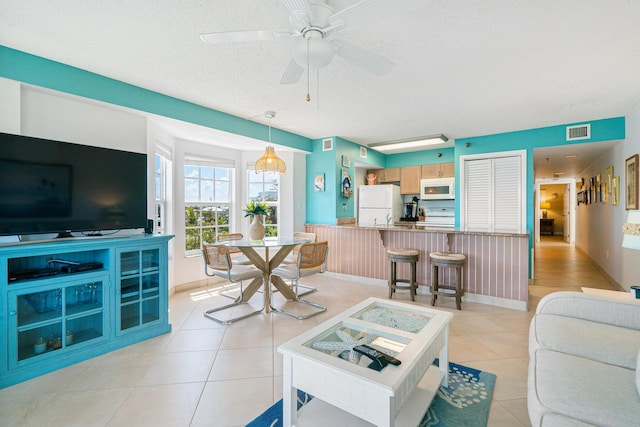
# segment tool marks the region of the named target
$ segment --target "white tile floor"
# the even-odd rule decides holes
[[[228,303],[223,297],[214,296],[202,289],[177,293],[170,300],[170,320],[173,326],[172,332],[19,384],[0,390],[0,425],[46,427],[67,426],[243,426],[282,396],[282,360],[276,349],[282,343],[369,296],[386,297],[386,288],[335,279],[327,275],[316,275],[305,281],[318,287],[318,292],[306,297],[329,307],[327,312],[302,322],[277,313],[257,315],[225,327],[203,316],[203,312],[216,304]],[[497,379],[488,426],[528,426],[526,395],[528,328],[532,313],[463,302],[463,311],[456,311],[453,299],[442,299],[437,308],[453,312],[455,316],[450,329],[450,361],[495,373]],[[531,287],[536,302],[544,293],[578,285],[574,283],[544,282],[544,274],[541,283]],[[569,252],[571,262],[585,263],[576,250],[566,244],[553,249]],[[418,295],[416,305],[429,305],[429,297]],[[399,292],[398,299],[409,302],[406,292]],[[607,288],[608,284],[594,282],[589,285]],[[546,280],[558,280],[557,275]]]

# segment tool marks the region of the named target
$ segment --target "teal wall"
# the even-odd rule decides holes
[[[364,162],[372,168],[381,167],[397,167],[450,162],[455,162],[455,176],[459,177],[460,156],[517,150],[527,150],[526,181],[526,227],[529,234],[533,228],[534,211],[530,208],[533,204],[534,179],[533,160],[533,150],[542,147],[620,140],[625,138],[625,117],[588,121],[535,129],[483,136],[455,139],[454,147],[450,148],[387,155],[368,149],[368,160],[360,159],[359,154],[360,145],[335,137],[334,151],[318,153],[314,150],[307,158],[307,181],[312,183],[307,187],[313,190],[313,175],[321,171],[334,178],[331,187],[327,178],[327,194],[307,193],[307,223],[335,224],[338,218],[355,217],[353,198],[347,199],[342,197],[340,191],[341,163],[342,155],[349,155],[352,161],[349,172],[352,177],[355,172],[354,159]],[[572,142],[566,142],[566,126],[574,125],[591,123],[591,139]],[[460,224],[459,212],[460,204],[459,186],[456,186],[456,227]],[[530,236],[530,245],[533,245],[533,236]],[[330,207],[332,202],[335,206],[335,210]],[[321,140],[317,140],[318,148]]]
[[[456,139],[455,144],[455,175],[459,178],[460,156],[478,154],[516,150],[527,150],[526,197],[526,225],[527,231],[530,235],[530,249],[534,243],[534,237],[532,233],[535,213],[532,209],[535,183],[534,178],[534,161],[533,152],[536,148],[608,141],[621,140],[625,139],[625,117],[587,121],[542,128],[491,135]],[[581,124],[591,124],[591,138],[573,142],[566,142],[566,127]],[[456,186],[456,227],[460,224],[459,212],[460,208],[459,186]]]
[[[338,137],[332,137],[334,143],[332,151],[322,151],[322,139],[314,140],[312,144],[312,153],[307,156],[306,169],[307,190],[306,201],[307,210],[306,217],[308,223],[325,224],[335,224],[339,218],[355,218],[355,177],[356,163],[358,167],[375,168],[381,168],[385,167],[388,156],[374,150],[367,148],[367,158],[360,157],[360,145]],[[352,182],[352,196],[347,198],[342,195],[342,170],[347,170]],[[314,192],[314,178],[319,173],[325,173],[325,192]],[[347,156],[350,161],[350,167],[343,166],[343,156]]]
[[[335,216],[338,187],[336,183],[337,176],[336,171],[336,160],[335,137],[334,140],[334,150],[322,151],[322,139],[312,140],[312,153],[306,156],[306,222],[320,224],[335,224],[336,218]],[[317,174],[324,174],[325,184],[325,192],[316,192],[314,188],[314,181]]]
[[[6,47],[0,45],[0,77],[6,78],[42,87],[159,115],[260,140],[268,140],[268,127],[261,124],[142,88],[63,64]],[[311,139],[272,127],[272,139],[274,143],[311,152]]]

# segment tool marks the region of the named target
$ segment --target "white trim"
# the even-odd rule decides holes
[[[524,311],[528,311],[529,302],[525,301],[521,301],[466,292],[462,298],[463,303],[469,302]],[[361,284],[387,288],[388,284],[387,280],[363,277],[331,272],[324,273],[327,277],[354,282]],[[430,296],[429,287],[420,285],[417,290],[418,295]]]
[[[564,178],[560,179],[539,179],[535,180],[535,195],[534,206],[537,207],[540,205],[540,185],[551,185],[556,184],[569,185],[570,191],[570,231],[569,229],[570,237],[569,244],[575,244],[576,222],[576,213],[577,199],[576,182],[576,178]],[[534,229],[535,229],[534,238],[537,244],[540,240],[539,227],[536,227],[535,224],[539,224],[540,216],[540,209],[536,208],[534,217]]]

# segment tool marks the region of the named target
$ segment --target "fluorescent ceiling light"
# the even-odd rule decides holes
[[[430,146],[447,143],[448,139],[445,135],[441,134],[420,138],[420,139],[394,141],[369,144],[369,147],[375,150],[382,152],[411,151],[416,151],[416,149],[424,148]]]

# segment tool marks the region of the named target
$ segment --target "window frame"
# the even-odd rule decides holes
[[[154,196],[154,225],[153,234],[165,234],[167,230],[166,222],[167,202],[168,164],[172,160],[161,150],[157,150],[155,154],[155,170],[154,175],[155,179],[154,184],[155,191]],[[160,163],[160,167],[158,167],[158,162]]]
[[[252,183],[254,185],[261,184],[263,197],[261,198],[259,196],[252,199],[256,201],[265,201],[273,213],[264,219],[264,222],[266,233],[265,237],[277,237],[280,233],[280,225],[279,221],[281,212],[280,206],[281,194],[281,182],[280,175],[275,173],[255,173],[255,163],[249,163],[247,166],[247,202],[252,201],[251,192]],[[277,189],[276,200],[266,200],[264,196],[266,193],[273,190],[267,188],[268,185],[272,185],[265,180],[266,177],[277,177]],[[275,216],[275,223],[273,219]],[[257,177],[261,179],[256,179]]]
[[[184,198],[183,196],[184,218],[183,227],[185,238],[184,245],[185,257],[200,255],[203,242],[215,242],[220,234],[229,234],[233,215],[232,193],[235,169],[226,162],[220,162],[212,160],[206,160],[185,158],[183,174]],[[189,192],[187,188],[190,182],[193,186],[193,181],[197,181],[198,194],[196,200],[188,200]],[[210,184],[212,199],[203,201],[203,189],[208,182]],[[217,196],[217,184],[223,184],[225,188],[226,199]],[[210,207],[213,213],[213,218],[204,216],[202,211]],[[198,168],[197,177],[187,175],[190,168]],[[189,224],[189,209],[194,209],[195,218]],[[210,179],[207,173],[203,174],[203,169],[211,169],[212,173]],[[219,177],[218,170],[226,171]],[[195,237],[196,242],[189,242]],[[222,223],[220,218],[224,218]],[[197,247],[193,246],[197,243]]]

